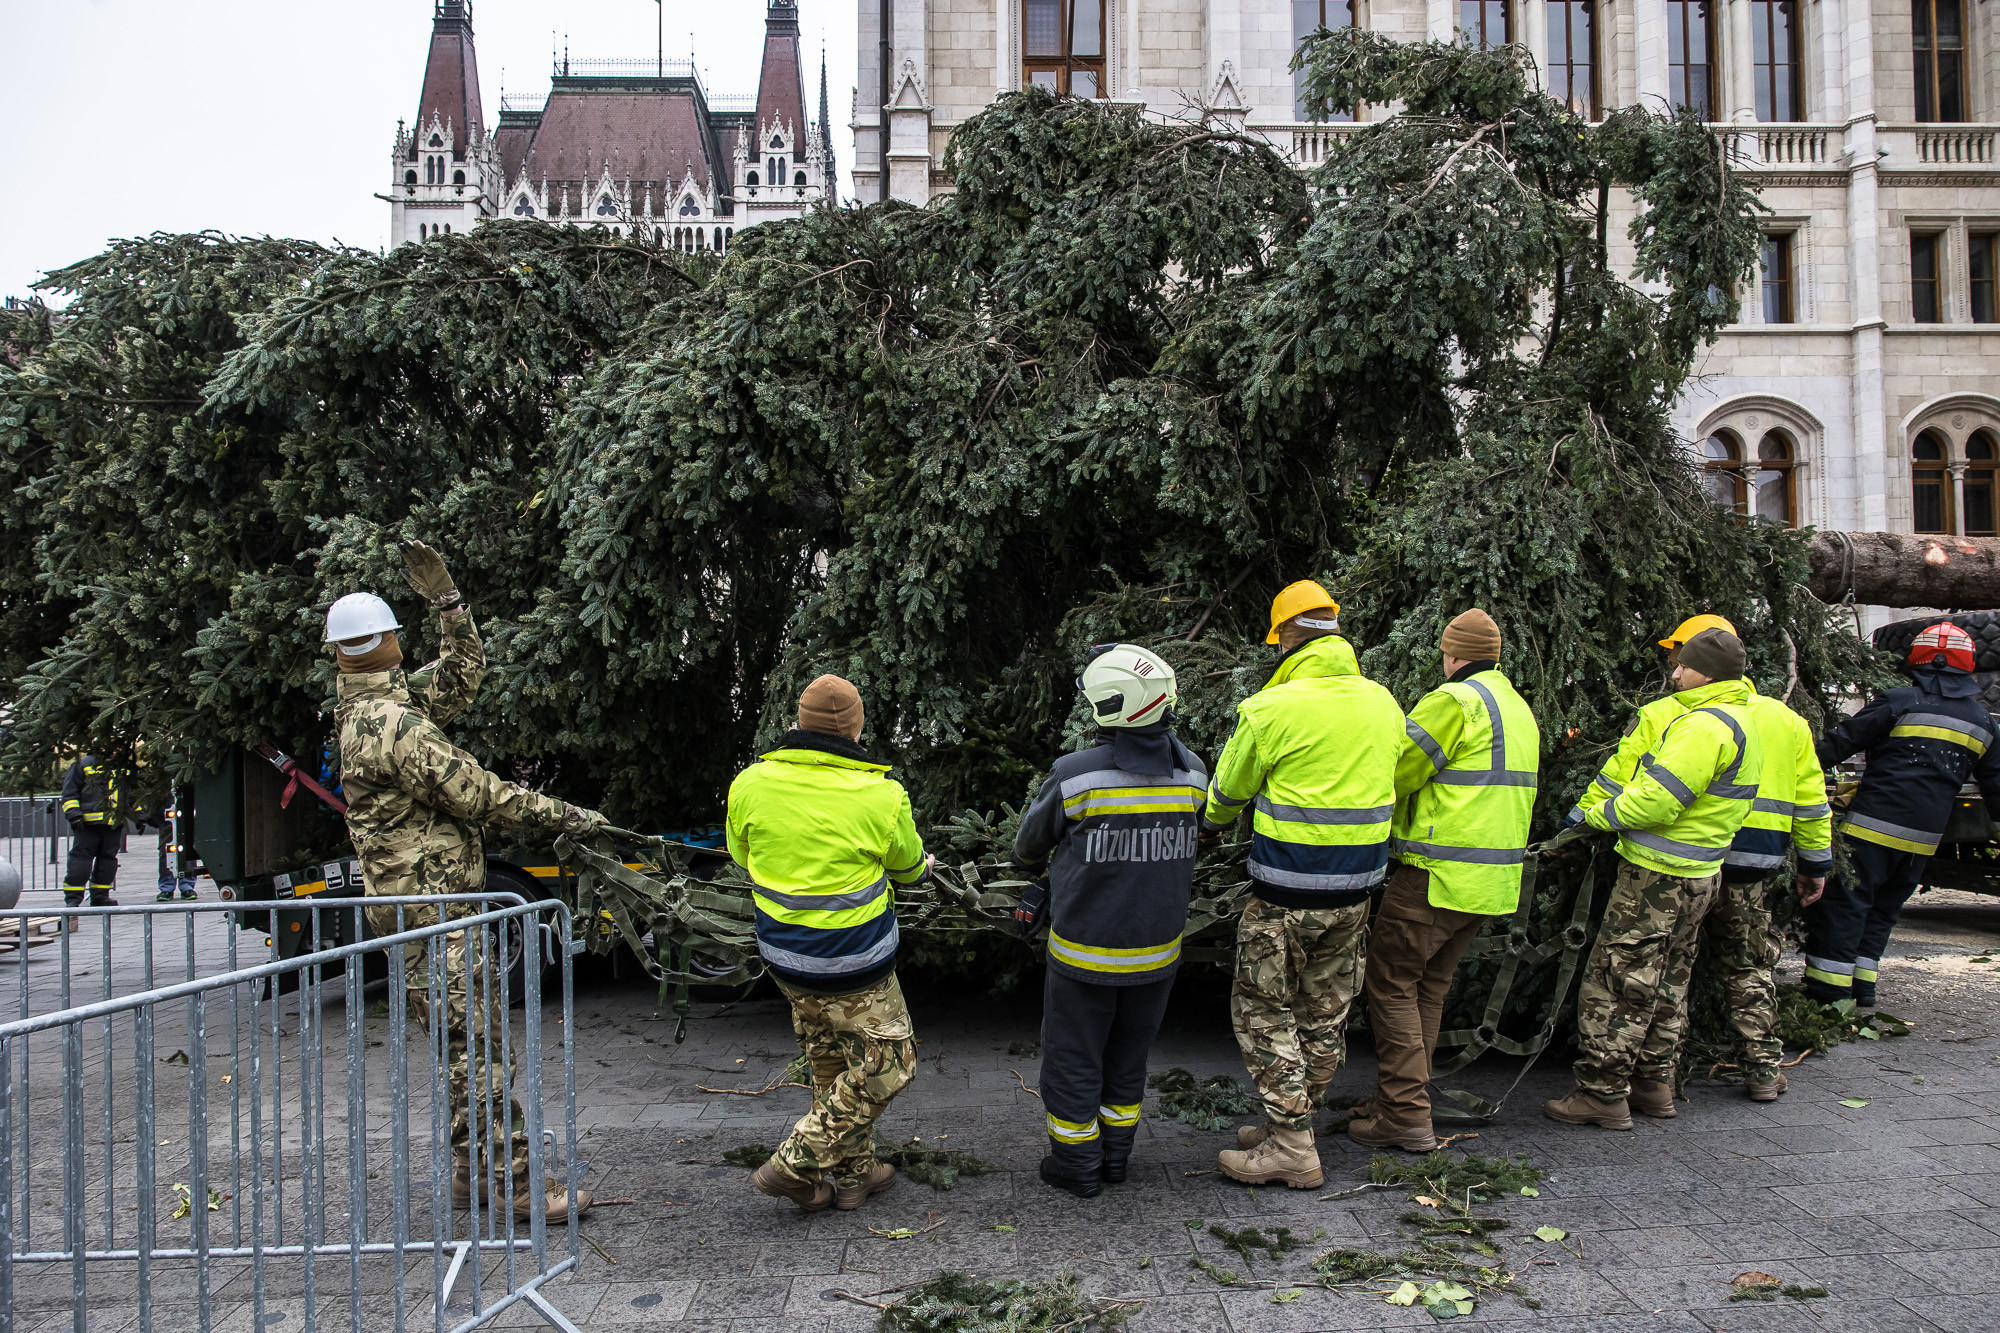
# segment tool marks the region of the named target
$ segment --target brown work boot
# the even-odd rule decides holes
[[[543,1191],[547,1219],[552,1225],[565,1221],[570,1210],[570,1199],[567,1187],[553,1176],[544,1180]],[[452,1202],[455,1209],[469,1209],[471,1205],[472,1187],[469,1157],[455,1158],[455,1170],[451,1185]],[[512,1211],[517,1221],[531,1220],[533,1190],[527,1173],[523,1171],[514,1176],[512,1192]],[[504,1203],[505,1186],[496,1191],[497,1177],[490,1177],[480,1192],[481,1207],[494,1207],[497,1194]],[[577,1189],[575,1216],[581,1217],[588,1212],[595,1200],[589,1190]]]
[[[1321,1187],[1323,1175],[1311,1128],[1294,1130],[1273,1126],[1264,1140],[1251,1150],[1226,1150],[1218,1154],[1219,1169],[1227,1176],[1242,1183],[1257,1185],[1278,1182],[1297,1189]]]
[[[1270,1127],[1266,1121],[1255,1124],[1239,1127],[1237,1131],[1237,1144],[1239,1149],[1251,1149],[1262,1143],[1268,1135]],[[1308,1083],[1308,1094],[1315,1116],[1322,1110],[1330,1082]],[[1353,1114],[1360,1114],[1360,1108],[1355,1108]]]
[[[1561,1123],[1582,1126],[1595,1126],[1610,1130],[1630,1130],[1633,1124],[1627,1100],[1623,1098],[1612,1100],[1602,1099],[1578,1087],[1564,1098],[1545,1102],[1544,1116]]]
[[[1757,1102],[1775,1102],[1787,1089],[1787,1078],[1782,1071],[1753,1070],[1745,1075],[1745,1092],[1748,1099]]]
[[[896,1181],[895,1167],[885,1163],[877,1162],[872,1167],[869,1175],[862,1181],[856,1184],[836,1189],[834,1205],[839,1210],[850,1211],[859,1207],[867,1198],[891,1189]]]
[[[765,1195],[790,1199],[803,1211],[810,1212],[822,1211],[834,1203],[835,1190],[832,1184],[825,1180],[810,1184],[796,1179],[779,1170],[774,1161],[767,1161],[753,1172],[752,1182],[756,1189]]]
[[[1653,1118],[1676,1118],[1677,1112],[1673,1083],[1635,1076],[1630,1083],[1628,1098],[1629,1109]]]
[[[1429,1125],[1400,1125],[1380,1118],[1358,1119],[1349,1120],[1345,1129],[1350,1139],[1365,1146],[1377,1148],[1393,1148],[1412,1153],[1428,1153],[1439,1147],[1433,1128]]]

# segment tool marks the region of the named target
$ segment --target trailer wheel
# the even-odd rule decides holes
[[[547,984],[554,973],[534,952],[525,917],[510,918],[501,932],[499,962],[505,969],[505,983],[511,1007],[524,1007],[526,998],[526,970],[533,956],[535,965],[544,968],[540,975],[544,998],[548,993]],[[487,884],[490,889],[518,894],[529,903],[554,898],[534,877],[509,865],[488,861]]]

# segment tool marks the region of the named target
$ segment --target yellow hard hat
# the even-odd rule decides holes
[[[1697,634],[1709,629],[1720,629],[1734,635],[1736,630],[1733,624],[1723,617],[1712,614],[1703,614],[1686,619],[1667,637],[1657,642],[1662,648],[1677,650]]]
[[[1316,610],[1328,610],[1336,619],[1341,607],[1321,585],[1313,581],[1306,580],[1291,583],[1279,593],[1272,603],[1270,629],[1266,640],[1267,644],[1279,643],[1278,626],[1305,612]]]

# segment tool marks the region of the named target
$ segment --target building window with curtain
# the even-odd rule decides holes
[[[1964,36],[1962,0],[1913,0],[1912,9],[1917,121],[1923,122],[1960,122],[1965,120],[1964,71]]]
[[[1981,429],[1971,436],[1965,446],[1967,464],[1964,480],[1964,536],[2000,537],[2000,527],[1996,527],[1996,513],[2000,513],[2000,455],[1993,432]]]
[[[1954,531],[1951,480],[1946,465],[1946,450],[1943,438],[1933,431],[1924,431],[1912,445],[1912,491],[1914,530],[1919,533],[1949,533]]]
[[[1939,263],[1940,233],[1923,234],[1913,233],[1911,237],[1911,294],[1913,323],[1939,323],[1944,318]]]
[[[2000,323],[2000,286],[1996,286],[1996,280],[2000,278],[2000,234],[1974,232],[1969,237],[1968,285],[1972,320],[1977,323]]]
[[[1461,40],[1475,49],[1489,49],[1505,45],[1512,41],[1510,6],[1503,0],[1461,0],[1458,26]]]
[[[1798,7],[1794,0],[1751,0],[1752,48],[1757,120],[1765,122],[1789,122],[1805,120],[1800,77]]]
[[[1761,259],[1763,311],[1763,322],[1767,324],[1787,324],[1795,322],[1794,299],[1793,234],[1785,233],[1764,236]]]
[[[1674,107],[1691,106],[1708,121],[1717,119],[1713,54],[1715,47],[1712,7],[1703,0],[1667,0],[1670,99]]]
[[[1725,430],[1711,435],[1704,443],[1704,457],[1702,467],[1702,489],[1711,503],[1737,514],[1745,513],[1747,497],[1744,478],[1741,468],[1742,456],[1741,445],[1734,434]]]
[[[1596,79],[1594,0],[1548,0],[1549,92],[1574,112],[1590,120],[1598,119]]]
[[[1355,0],[1292,0],[1294,47],[1295,52],[1307,37],[1323,28],[1336,31],[1356,27]],[[1335,122],[1350,122],[1354,119],[1353,112],[1336,112],[1323,117],[1310,115],[1303,102],[1303,70],[1294,72],[1295,117],[1300,120],[1319,119]]]
[[[1752,510],[1757,518],[1776,525],[1793,527],[1797,524],[1795,475],[1797,464],[1796,451],[1790,438],[1782,431],[1773,430],[1765,434],[1759,443],[1755,499]]]
[[[1097,99],[1105,95],[1105,65],[1104,0],[1023,0],[1024,86],[1042,87],[1054,93]]]

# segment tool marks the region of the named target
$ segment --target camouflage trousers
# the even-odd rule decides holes
[[[510,1170],[518,1177],[528,1171],[528,1143],[522,1109],[510,1093],[513,1070],[503,1056],[503,1033],[508,1017],[500,1005],[498,969],[481,967],[485,945],[492,932],[459,931],[433,938],[429,947],[405,946],[404,986],[408,1013],[419,1018],[434,1042],[439,1038],[438,1019],[443,1020],[451,1121],[450,1140],[456,1158],[469,1158],[472,1152],[474,1087],[484,1092],[484,1110],[480,1115],[481,1163],[489,1169],[498,1163],[500,1142],[510,1139]],[[399,909],[393,906],[370,906],[365,913],[371,932],[378,937],[437,924],[437,908],[420,907]],[[477,903],[452,903],[445,906],[447,922],[478,914]],[[433,956],[439,958],[441,976],[433,978]],[[437,980],[442,993],[433,996],[433,980]]]
[[[1769,1082],[1776,1076],[1783,1052],[1781,1039],[1776,1035],[1777,988],[1774,970],[1782,954],[1782,937],[1774,922],[1773,898],[1788,881],[1782,878],[1742,882],[1723,882],[1709,911],[1707,930],[1718,946],[1731,1026],[1736,1035],[1738,1064],[1747,1082]]]
[[[1577,1086],[1601,1098],[1613,1101],[1628,1096],[1632,1076],[1671,1083],[1686,1022],[1687,994],[1702,924],[1719,887],[1720,872],[1697,879],[1665,875],[1621,859],[1605,913],[1580,987],[1577,1008],[1579,1058],[1573,1065]]]
[[[791,1005],[794,1028],[813,1069],[814,1103],[773,1155],[772,1161],[783,1174],[810,1184],[829,1177],[838,1189],[864,1182],[875,1165],[873,1126],[896,1094],[915,1076],[916,1054],[911,1021],[897,977],[893,974],[865,990],[843,995],[818,995],[778,984]]]
[[[1345,1060],[1345,1022],[1365,966],[1367,902],[1331,909],[1286,909],[1252,897],[1247,902],[1238,926],[1231,1010],[1234,1033],[1270,1124],[1287,1129],[1310,1128],[1318,1099]]]

